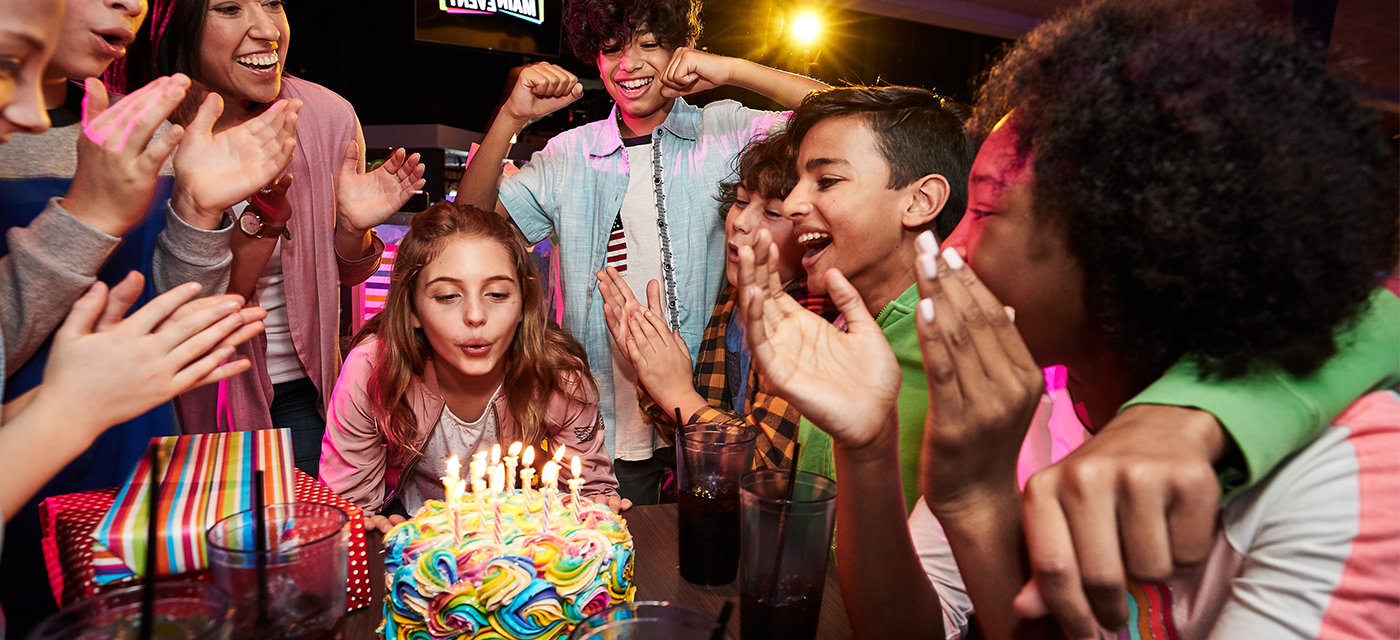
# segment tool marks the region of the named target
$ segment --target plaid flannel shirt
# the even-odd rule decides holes
[[[790,464],[801,416],[787,401],[771,393],[756,366],[750,368],[747,405],[744,413],[737,413],[732,406],[726,371],[726,333],[736,302],[734,286],[728,286],[721,293],[705,329],[695,365],[694,388],[709,404],[685,419],[686,423],[707,422],[747,424],[758,431],[759,435],[755,443],[755,468],[786,468]],[[639,406],[652,419],[658,431],[669,443],[674,445],[675,409],[667,410],[658,406],[642,385],[638,385]],[[825,298],[808,295],[802,280],[796,280],[785,287],[785,291],[808,308],[824,314]]]

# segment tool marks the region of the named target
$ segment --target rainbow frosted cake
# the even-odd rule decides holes
[[[491,500],[478,500],[470,494],[461,499],[457,527],[462,542],[456,541],[451,512],[442,501],[428,500],[414,518],[392,529],[384,539],[386,582],[383,635],[385,639],[497,639],[522,640],[565,638],[581,619],[613,604],[633,600],[633,540],[623,520],[609,509],[581,499],[577,519],[567,494],[546,511],[541,491],[525,493],[518,490]]]

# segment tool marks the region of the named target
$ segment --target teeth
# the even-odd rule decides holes
[[[650,78],[646,78],[642,79],[627,80],[617,83],[622,87],[629,90],[634,90],[645,86],[651,83],[652,79]]]
[[[822,232],[808,232],[799,235],[797,239],[800,244],[809,244],[830,238],[829,234]]]
[[[279,59],[276,51],[273,52],[248,55],[236,58],[236,62],[238,62],[246,65],[263,67],[275,65]]]

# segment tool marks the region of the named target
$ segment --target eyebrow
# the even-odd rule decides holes
[[[836,158],[822,157],[824,158],[814,158],[807,161],[803,167],[808,171],[813,171],[819,168],[832,165],[840,165],[847,166],[850,164],[846,159]]]
[[[438,282],[446,282],[460,285],[463,281],[459,278],[448,276],[440,276],[424,283],[424,287]],[[485,282],[490,283],[501,281],[515,283],[515,278],[508,275],[496,275],[485,278]]]
[[[11,35],[21,40],[26,45],[35,51],[43,51],[45,47],[45,42],[38,31],[32,28],[23,30],[17,29],[5,29],[0,31]]]

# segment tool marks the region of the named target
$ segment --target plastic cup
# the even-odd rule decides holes
[[[734,581],[737,572],[739,552],[739,481],[752,467],[756,433],[746,426],[714,423],[697,423],[681,427],[677,443],[679,573],[688,582],[704,585],[723,585]]]
[[[229,599],[227,594],[215,585],[196,582],[158,582],[156,586],[155,617],[152,640],[222,640],[228,636]],[[109,592],[78,602],[46,619],[29,634],[29,640],[100,640],[139,638],[143,587],[139,585]]]
[[[825,576],[835,517],[836,484],[831,478],[799,471],[789,500],[788,495],[789,471],[766,469],[748,473],[741,481],[742,534],[740,564],[740,614],[742,635],[747,638],[763,638],[773,640],[809,640],[815,637],[821,609]]]
[[[709,640],[717,622],[718,612],[711,614],[668,602],[644,601],[619,604],[588,617],[577,625],[570,636],[570,640],[641,640],[663,638],[667,640]],[[734,639],[727,629],[723,637],[728,640]]]
[[[234,640],[315,640],[337,637],[341,634],[346,607],[348,518],[344,511],[334,506],[316,503],[292,503],[265,506],[267,549],[261,553],[256,550],[254,510],[244,511],[220,520],[207,531],[210,564],[215,584],[229,593],[233,611],[229,632]],[[266,591],[261,597],[257,570],[260,555],[265,563]]]

